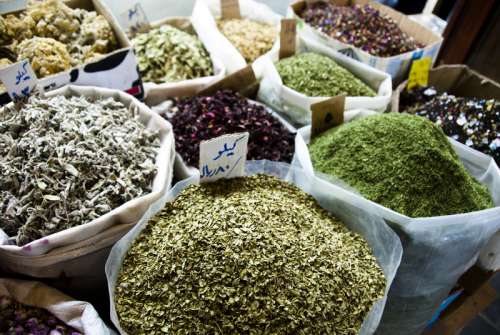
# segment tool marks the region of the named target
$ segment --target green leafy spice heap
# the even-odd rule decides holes
[[[311,52],[306,52],[280,60],[276,66],[284,85],[308,96],[318,96],[331,97],[342,94],[349,96],[375,96],[376,94],[373,90],[353,74],[346,69],[337,64],[334,60],[326,56]]]
[[[142,75],[144,81],[158,83],[173,82],[209,76],[213,74],[213,65],[208,53],[199,39],[195,36],[183,31],[168,25],[164,25],[145,33],[140,34],[132,40],[138,60],[139,69]]]
[[[291,185],[270,176],[257,176],[223,180],[199,186],[191,185],[150,221],[132,245],[125,258],[117,281],[115,301],[121,327],[130,334],[357,334],[365,317],[375,301],[383,297],[385,284],[384,276],[365,240],[351,231],[320,207],[313,198]]]
[[[311,158],[315,169],[320,172],[336,176],[356,189],[366,198],[410,217],[425,217],[464,213],[485,209],[493,206],[492,199],[486,187],[480,184],[468,173],[440,128],[424,118],[407,114],[391,113],[362,118],[329,130],[315,138],[310,145]]]

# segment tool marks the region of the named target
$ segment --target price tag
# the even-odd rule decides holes
[[[420,86],[423,87],[428,85],[429,72],[431,67],[431,57],[423,57],[423,58],[415,60],[412,63],[408,80],[407,89],[411,89],[416,86]]]
[[[125,12],[121,14],[121,16],[126,25],[130,33],[130,34],[134,35],[140,32],[146,31],[151,27],[145,13],[140,3],[136,3]]]
[[[200,176],[200,182],[208,182],[217,180],[223,178],[230,178],[243,176],[245,167],[249,135],[248,131],[243,133],[239,133],[223,135],[200,143],[200,158],[199,162]]]
[[[343,123],[344,118],[345,95],[340,95],[311,105],[311,138],[312,138],[325,131],[331,128],[339,125]]]
[[[26,9],[28,0],[0,0],[0,14],[4,14],[22,10]]]
[[[29,96],[30,94],[35,88],[37,84],[37,78],[28,60],[22,60],[22,61],[0,69],[0,80],[5,86],[9,95],[14,102],[17,102]]]
[[[283,59],[284,58],[289,57],[295,54],[296,44],[296,23],[295,19],[282,19],[281,22],[280,40],[279,59]]]
[[[249,91],[257,81],[255,74],[251,65],[249,65],[244,68],[233,73],[220,80],[209,86],[201,90],[196,94],[201,95],[209,95],[214,93],[219,90],[226,89],[230,89],[246,96]]]
[[[239,5],[239,0],[221,0],[221,14],[223,19],[237,19],[241,18],[240,10]]]

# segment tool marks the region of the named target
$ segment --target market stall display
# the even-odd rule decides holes
[[[313,333],[330,332],[372,334],[379,319],[384,301],[382,297],[396,269],[401,250],[392,232],[377,218],[364,215],[362,210],[349,206],[342,200],[325,203],[323,208],[310,196],[296,186],[316,184],[299,170],[291,170],[287,164],[264,161],[247,163],[248,176],[199,185],[195,176],[178,184],[142,219],[138,226],[116,245],[106,266],[112,306],[113,321],[121,333],[160,333],[164,331],[182,331],[189,334],[219,331],[244,332],[246,328],[258,331],[269,329],[279,332],[293,332],[304,328]],[[139,315],[146,305],[151,322],[141,322]],[[146,246],[157,244],[160,257]],[[197,303],[195,309],[185,302],[185,298]],[[311,190],[312,195],[321,199],[321,192]],[[346,280],[359,284],[351,286],[341,284]],[[174,282],[184,285],[182,289],[174,289]],[[150,267],[164,269],[164,271],[150,271]],[[138,293],[138,286],[150,292]],[[334,298],[343,300],[341,304],[333,303]],[[286,179],[286,175],[295,175],[293,180]],[[385,240],[383,245],[374,241]]]

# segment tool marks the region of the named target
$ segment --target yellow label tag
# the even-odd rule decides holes
[[[431,57],[424,57],[418,60],[414,60],[411,66],[410,72],[408,80],[407,89],[411,89],[416,86],[421,86],[423,87],[428,85],[429,72],[431,67]]]

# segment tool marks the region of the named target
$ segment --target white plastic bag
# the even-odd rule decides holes
[[[246,175],[262,173],[276,176],[293,184],[315,197],[321,206],[343,221],[350,229],[362,235],[371,247],[377,260],[383,271],[386,279],[386,295],[397,270],[402,254],[402,248],[399,240],[396,235],[379,217],[370,215],[351,201],[352,195],[338,187],[327,183],[317,178],[306,175],[302,169],[294,168],[287,164],[264,160],[262,161],[247,161]],[[163,208],[166,202],[173,201],[181,191],[191,184],[197,184],[199,180],[198,176],[193,176],[178,183],[164,196],[153,204],[136,226],[114,246],[107,261],[105,270],[108,282],[108,286],[111,305],[111,319],[122,335],[126,333],[121,329],[114,302],[114,290],[121,265],[128,249],[153,216]],[[374,334],[383,311],[386,298],[385,296],[374,305],[363,323],[360,334]]]
[[[0,278],[0,296],[6,296],[24,305],[41,308],[47,310],[67,325],[72,327],[83,334],[102,335],[108,335],[115,333],[107,328],[92,305],[86,302],[75,300],[58,291],[39,282],[11,279],[6,279]]]
[[[229,75],[243,68],[247,65],[245,60],[238,50],[232,44],[217,28],[216,19],[221,17],[220,0],[197,0],[194,6],[191,18],[191,22],[199,37],[209,52],[222,61]],[[242,18],[246,18],[255,21],[267,23],[276,26],[277,31],[282,17],[274,13],[270,8],[263,4],[252,0],[239,0],[239,7]]]
[[[257,71],[263,75],[258,94],[258,99],[287,115],[293,122],[302,125],[309,124],[311,121],[310,105],[322,101],[331,97],[310,97],[296,91],[284,85],[278,72],[274,64],[279,60],[279,50],[275,49],[263,57],[258,64]],[[327,56],[352,73],[374,90],[378,94],[374,97],[346,97],[345,102],[345,109],[349,110],[363,108],[381,111],[385,111],[391,99],[392,91],[392,83],[390,75],[381,71],[359,62],[328,48],[313,40],[299,37],[296,49],[297,54],[305,52],[313,52]]]
[[[398,334],[419,334],[425,327],[439,305],[446,297],[461,275],[475,263],[482,248],[496,231],[500,229],[500,171],[492,158],[449,138],[451,144],[466,168],[472,176],[488,187],[493,197],[494,202],[497,207],[471,213],[425,218],[410,218],[366,199],[351,189],[351,193],[354,199],[371,213],[381,216],[394,229],[401,239],[404,251],[402,261],[396,277],[391,288],[383,317],[377,333],[385,335]],[[314,175],[314,173],[307,146],[310,136],[310,126],[299,129],[296,139],[295,154],[293,163],[304,168],[307,174]],[[332,185],[337,185],[346,189],[350,188],[336,178],[320,173],[315,173]],[[345,121],[373,114],[369,111],[357,111]]]
[[[175,157],[175,151],[172,127],[168,122],[153,112],[145,105],[126,93],[120,91],[93,87],[73,86],[67,86],[47,93],[48,97],[60,95],[70,96],[111,97],[130,108],[137,109],[140,116],[140,120],[147,128],[159,131],[161,143],[156,160],[158,171],[153,181],[152,192],[123,204],[104,215],[90,222],[55,233],[31,242],[23,246],[10,245],[5,233],[0,241],[0,268],[6,270],[34,276],[47,277],[57,277],[63,272],[67,274],[64,264],[69,261],[78,260],[73,263],[73,275],[87,275],[94,272],[94,266],[99,258],[102,263],[107,255],[99,254],[98,259],[85,259],[86,255],[96,252],[109,246],[122,236],[138,220],[151,204],[158,199],[169,189],[173,176],[173,165]]]
[[[144,82],[145,98],[148,102],[148,96],[153,91],[152,95],[154,96],[156,90],[176,90],[174,89],[196,92],[202,88],[223,78],[225,74],[225,68],[222,62],[214,56],[215,55],[208,50],[213,66],[213,75],[204,77],[179,81],[175,82],[158,84],[153,82]],[[189,18],[177,17],[172,17],[151,23],[151,28],[158,28],[163,25],[168,24],[176,28],[194,35],[195,33],[190,23]],[[150,97],[149,101],[151,101]]]

